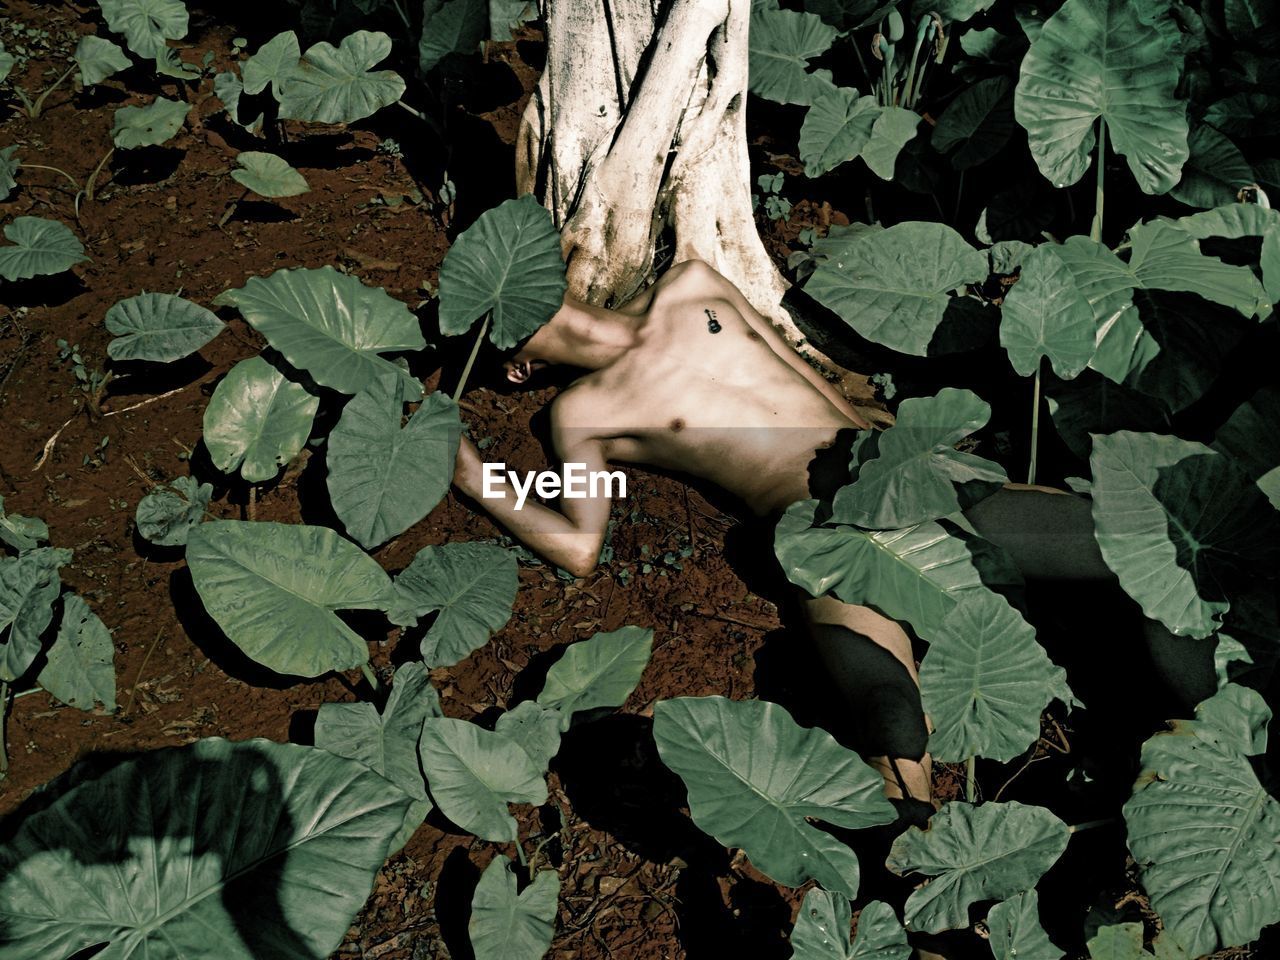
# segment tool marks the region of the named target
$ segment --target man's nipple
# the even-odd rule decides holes
[[[681,431],[685,428],[685,421],[681,418],[674,418],[669,424],[669,429],[673,432],[677,433]]]

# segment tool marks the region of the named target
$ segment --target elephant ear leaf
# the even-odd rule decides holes
[[[60,273],[79,263],[89,260],[80,241],[68,227],[59,221],[29,216],[20,216],[4,226],[3,232],[10,245],[0,246],[0,277],[12,281]]]
[[[638,684],[652,652],[653,629],[635,626],[625,626],[615,631],[598,633],[588,640],[570,645],[561,659],[551,667],[537,701],[542,706],[559,712],[561,730],[568,730],[573,714],[597,708],[622,706]]]
[[[1174,98],[1179,76],[1179,60],[1171,52],[1168,34],[1153,20],[1170,15],[1162,4],[1115,0],[1069,0],[1046,21],[1022,62],[1015,98],[1015,117],[1027,131],[1030,150],[1042,174],[1058,187],[1077,183],[1088,168],[1095,141],[1095,120],[1102,119],[1116,151],[1124,156],[1141,189],[1148,194],[1164,193],[1177,183],[1189,154],[1186,102]]]
[[[1095,323],[1091,305],[1076,284],[1074,275],[1050,245],[1040,245],[1023,257],[1019,279],[1003,300],[1000,333],[1001,345],[1006,349],[1012,366],[1019,375],[1030,376],[1036,373],[1043,358],[1048,357],[1056,375],[1065,380],[1073,379],[1084,370],[1095,353]]]
[[[49,626],[53,615],[53,607],[60,590],[59,569],[71,561],[71,550],[44,547],[30,550],[15,558],[0,559],[0,675],[0,681],[11,684],[23,676],[32,665],[41,650],[41,636]]]
[[[48,805],[25,819],[0,854],[0,918],[5,928],[5,956],[14,960],[49,960],[77,955],[108,942],[104,955],[126,960],[166,957],[217,957],[221,960],[300,959],[330,956],[367,898],[390,841],[402,822],[409,798],[362,765],[311,747],[255,739],[237,743],[210,737],[184,747],[152,751],[117,763],[99,775],[75,771]]]
[[[756,4],[751,12],[749,38],[749,90],[757,96],[780,103],[809,105],[816,96],[831,89],[832,84],[822,81],[818,75],[807,72],[808,60],[827,52],[838,33],[815,14],[767,7]]]
[[[494,857],[482,875],[473,896],[468,930],[475,960],[541,960],[550,947],[554,932],[560,886],[559,876],[551,869],[540,870],[523,892],[517,892],[517,879],[512,863],[507,857],[500,855]]]
[[[254,484],[275,478],[281,467],[300,452],[308,437],[320,398],[261,356],[254,356],[238,362],[216,387],[204,414],[204,443],[215,466],[226,474],[238,469],[244,480]]]
[[[882,795],[882,778],[853,752],[841,746],[823,730],[800,727],[781,706],[763,701],[733,701],[720,697],[661,700],[654,708],[654,735],[662,762],[679,775],[687,787],[690,814],[696,825],[726,846],[741,847],[755,867],[777,882],[796,887],[810,878],[848,897],[856,896],[859,883],[858,859],[850,848],[809,822],[811,818],[847,828],[869,827],[893,820],[895,810]]]
[[[986,923],[989,933],[989,943],[995,960],[1061,960],[1065,953],[1056,947],[1049,938],[1040,922],[1038,892],[1032,889],[995,905],[989,911]]]
[[[814,887],[806,894],[790,938],[793,951],[792,960],[909,960],[913,951],[907,941],[906,932],[898,921],[892,907],[882,901],[872,901],[863,907],[858,918],[856,937],[850,937],[851,914],[850,901],[845,895]]]
[[[82,598],[71,593],[63,600],[63,614],[55,640],[46,653],[47,661],[38,678],[39,684],[64,704],[90,711],[96,702],[100,702],[108,714],[116,710],[116,686],[113,663],[115,651],[110,631]]]
[[[1274,568],[1280,537],[1280,518],[1248,474],[1230,458],[1199,443],[1161,435],[1122,431],[1106,436],[1095,436],[1091,460],[1094,530],[1103,558],[1125,590],[1147,613],[1177,635],[1207,637],[1216,630],[1229,607],[1228,593],[1237,582]]]
[[[405,89],[405,81],[392,70],[373,71],[372,68],[391,54],[392,42],[386,33],[360,30],[343,38],[337,48],[325,41],[314,44],[284,75],[279,86],[279,113],[281,118],[327,123],[350,123],[367,117],[400,99]]]
[[[1230,683],[1196,709],[1196,720],[1175,720],[1170,731],[1156,734],[1142,746],[1142,771],[1124,810],[1129,848],[1139,866],[1143,885],[1166,929],[1191,957],[1254,941],[1264,926],[1280,921],[1280,900],[1274,893],[1280,886],[1280,805],[1258,779],[1248,758],[1265,751],[1270,710],[1257,692]]]
[[[1031,889],[1064,852],[1071,829],[1046,808],[1013,802],[989,803],[978,806],[952,800],[931,818],[927,831],[913,826],[895,840],[885,865],[899,875],[918,873],[934,877],[911,893],[904,908],[907,927],[933,933],[968,926],[968,907],[979,900],[1004,899]]]
[[[108,356],[117,361],[139,360],[157,362],[169,362],[187,356],[203,347],[221,332],[225,325],[217,316],[205,308],[183,298],[170,294],[150,292],[119,301],[108,310],[104,318],[106,329],[115,336],[108,346]]]

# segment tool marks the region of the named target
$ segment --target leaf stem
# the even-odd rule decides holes
[[[7,741],[6,718],[11,702],[9,695],[10,691],[9,684],[4,681],[0,681],[0,780],[7,776],[9,765],[9,760],[7,752]]]
[[[410,20],[400,0],[393,0],[394,7],[402,20],[406,29],[412,33],[413,28]]]
[[[249,196],[250,191],[247,187],[240,196],[232,200],[217,223],[218,228],[222,228],[235,212],[241,202]]]
[[[966,762],[966,780],[965,784],[966,794],[966,801],[972,804],[976,802],[976,756],[970,756]]]
[[[28,114],[32,119],[36,119],[40,117],[45,100],[53,91],[77,69],[78,64],[73,62],[70,67],[41,94],[29,108]]]
[[[490,319],[490,314],[486,314],[477,334],[470,354],[463,369],[458,385],[452,397],[456,403],[463,394],[467,382],[485,335],[488,330]]]
[[[1045,359],[1041,357],[1037,365],[1033,380],[1032,415],[1031,420],[1030,455],[1027,484],[1036,484],[1036,479],[1038,455],[1038,441],[1042,378],[1041,373]]]
[[[1090,236],[1093,241],[1100,242],[1102,238],[1104,207],[1104,166],[1107,129],[1105,117],[1100,117],[1097,142],[1096,165],[1096,194],[1095,213],[1091,227]]]
[[[1074,834],[1101,827],[1110,825],[1118,822],[1118,818],[1113,817],[1089,821],[1079,824],[1071,825],[1069,829],[1072,834]]]
[[[902,106],[909,109],[911,105],[911,99],[915,84],[915,75],[919,52],[922,46],[929,20],[926,16],[918,25],[916,41],[912,53],[906,77],[906,82],[899,99]]]
[[[520,865],[528,872],[529,868],[528,861],[524,852],[522,844],[518,836],[516,837],[515,844],[515,848]]]
[[[359,666],[363,677],[372,689],[375,697],[381,697],[382,687],[376,675],[373,671],[369,663],[366,661]]]
[[[41,164],[36,164],[23,162],[18,166],[22,169],[36,169],[49,171],[57,173],[64,177],[71,183],[78,193],[82,189],[80,183],[71,175],[60,168]]]
[[[108,162],[115,152],[114,145],[103,157],[96,166],[86,182],[84,191],[87,201],[93,202],[95,194],[95,186],[97,178],[103,168]]]

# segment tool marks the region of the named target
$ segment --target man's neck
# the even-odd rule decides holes
[[[599,370],[612,364],[635,345],[637,329],[643,321],[643,316],[630,316],[610,309],[593,306],[567,295],[564,305],[548,325],[546,332],[553,335],[545,345],[540,345],[540,351],[546,359],[552,362],[569,364],[591,370]]]

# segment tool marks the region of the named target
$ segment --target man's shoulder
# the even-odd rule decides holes
[[[669,268],[661,281],[669,290],[681,289],[686,291],[707,292],[721,288],[729,281],[708,262],[697,258],[682,261]]]

